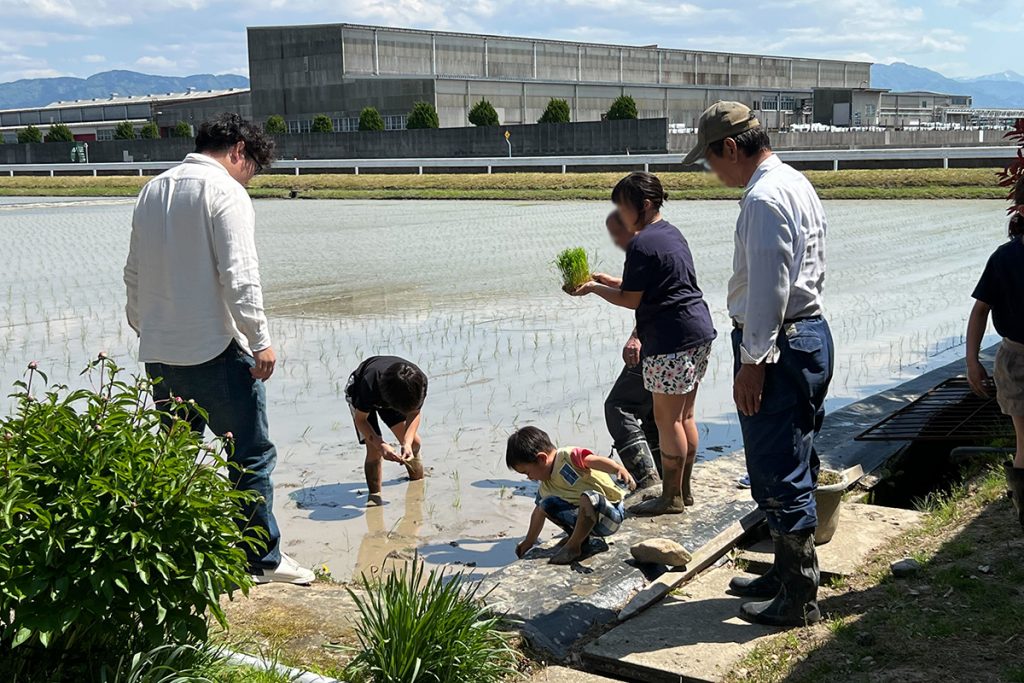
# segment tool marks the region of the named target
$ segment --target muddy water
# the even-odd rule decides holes
[[[559,443],[584,445],[606,452],[611,445],[603,424],[603,398],[621,367],[620,350],[631,326],[630,314],[592,298],[573,300],[560,292],[551,261],[562,247],[580,245],[597,254],[598,269],[618,274],[623,259],[603,234],[604,203],[356,202],[266,202],[257,202],[259,241],[267,300],[280,366],[269,386],[272,434],[279,447],[276,504],[287,550],[308,566],[326,564],[336,579],[418,551],[432,563],[464,563],[482,574],[514,560],[513,547],[526,526],[535,488],[503,467],[504,439],[514,426],[533,422],[552,433]],[[961,340],[972,288],[989,252],[1002,240],[1003,206],[995,202],[936,201],[932,202],[830,202],[828,306],[838,348],[836,376],[829,405],[834,408],[911,377],[962,352]],[[130,227],[131,201],[24,199],[0,202],[0,381],[6,387],[33,358],[49,371],[51,380],[79,385],[78,371],[101,348],[133,368],[136,342],[123,320],[123,289],[120,278]],[[362,457],[342,394],[347,376],[362,357],[384,352],[405,356],[420,364],[432,378],[423,427],[427,480],[409,485],[400,466],[385,463],[385,507],[365,510]],[[725,290],[731,264],[732,228],[738,209],[732,201],[672,203],[665,215],[683,229],[695,254],[698,273],[721,334],[698,402],[702,459],[739,446],[739,432],[732,410]]]

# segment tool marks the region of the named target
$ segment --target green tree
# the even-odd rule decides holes
[[[287,128],[285,120],[282,115],[273,115],[268,118],[264,127],[264,131],[268,134],[275,135],[282,135],[287,133]]]
[[[551,99],[548,104],[538,123],[570,123],[570,107],[565,99]]]
[[[468,117],[469,122],[476,126],[495,126],[500,125],[498,114],[492,104],[485,99],[482,99],[474,105],[470,111]]]
[[[318,114],[313,119],[311,126],[311,132],[316,133],[333,133],[334,131],[332,120],[324,114]]]
[[[179,121],[172,130],[171,135],[178,138],[189,138],[193,137],[191,125],[184,121]]]
[[[117,140],[132,140],[136,139],[136,132],[133,124],[129,121],[123,121],[118,123],[114,130],[113,138]]]
[[[358,127],[360,131],[383,131],[385,127],[383,119],[378,110],[373,107],[367,107],[362,110],[360,114]]]
[[[161,137],[159,128],[155,122],[149,121],[140,129],[140,137],[143,139],[158,139]]]
[[[439,119],[437,111],[433,105],[424,101],[417,101],[414,105],[407,119],[406,129],[420,129],[439,128]]]
[[[28,125],[27,127],[17,132],[17,138],[18,142],[23,144],[30,143],[38,143],[43,142],[43,137],[41,132],[36,126]]]
[[[638,112],[635,100],[631,96],[623,95],[615,100],[607,113],[607,120],[634,120],[638,118]]]
[[[61,123],[57,123],[50,126],[50,127],[44,138],[44,141],[49,142],[74,142],[74,136],[71,130],[66,124]]]

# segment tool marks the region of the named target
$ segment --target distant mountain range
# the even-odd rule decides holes
[[[1014,108],[1024,108],[1024,75],[1011,71],[966,79],[951,79],[935,71],[902,63],[894,63],[888,65],[878,64],[872,65],[871,78],[872,86],[904,91],[911,90],[924,90],[950,94],[971,95],[975,107]]]
[[[69,77],[26,79],[0,84],[0,109],[42,106],[61,100],[70,100],[109,97],[113,92],[122,95],[144,95],[165,92],[184,92],[190,87],[203,90],[213,89],[244,88],[249,86],[248,78],[236,75],[222,75],[200,74],[181,77],[172,77],[151,75],[125,70],[113,70],[95,74],[85,79]]]

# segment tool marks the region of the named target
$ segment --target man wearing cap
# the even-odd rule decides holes
[[[734,397],[739,414],[753,499],[765,513],[775,547],[775,563],[765,575],[753,580],[735,578],[730,585],[732,593],[765,601],[744,603],[740,611],[747,620],[775,626],[800,626],[821,619],[816,600],[819,574],[813,536],[817,523],[815,503],[819,460],[813,443],[824,418],[824,403],[833,371],[834,344],[823,314],[826,220],[820,200],[808,180],[772,153],[769,137],[749,108],[737,102],[718,102],[705,111],[700,120],[697,144],[684,160],[684,166],[701,162],[726,185],[744,188],[735,235],[734,272],[728,287],[728,310],[735,326],[732,337],[735,359]]]

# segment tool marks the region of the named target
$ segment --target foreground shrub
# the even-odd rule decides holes
[[[137,138],[136,131],[131,121],[120,121],[115,127],[113,134],[113,138],[116,140],[133,140]]]
[[[356,629],[360,650],[349,666],[348,676],[351,681],[374,683],[448,683],[459,681],[478,683],[493,683],[515,674],[518,655],[509,643],[508,636],[499,629],[500,619],[489,614],[478,598],[479,584],[467,584],[460,573],[446,576],[443,571],[433,570],[425,576],[424,563],[418,559],[389,575],[379,584],[363,575],[361,582],[364,591],[359,593],[349,590],[360,612],[361,620]]]
[[[143,139],[158,139],[161,137],[160,133],[160,129],[156,123],[152,121],[150,121],[143,125],[140,131],[140,137]]]
[[[219,469],[225,465],[225,443],[205,444],[184,419],[192,405],[176,402],[167,414],[147,407],[152,385],[148,380],[122,381],[114,364],[102,357],[89,370],[97,389],[72,391],[57,386],[40,398],[33,396],[47,380],[32,364],[25,382],[16,383],[16,410],[0,427],[0,680],[94,680],[126,656],[170,643],[202,643],[208,635],[207,610],[224,626],[220,597],[251,585],[239,527],[241,505],[253,494],[236,491]]]
[[[181,138],[189,138],[193,137],[192,128],[190,124],[184,121],[179,121],[171,131],[171,136]]]
[[[69,126],[62,123],[56,123],[51,126],[44,137],[44,142],[74,142],[74,136]]]
[[[317,114],[313,119],[311,125],[311,132],[316,133],[334,133],[333,120],[325,114]]]
[[[264,130],[267,134],[274,135],[282,135],[287,133],[287,127],[284,117],[276,114],[269,116],[264,126]]]
[[[29,125],[25,128],[17,131],[17,142],[23,144],[38,143],[43,142],[43,136],[39,128],[33,125]]]

